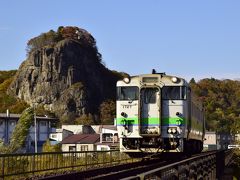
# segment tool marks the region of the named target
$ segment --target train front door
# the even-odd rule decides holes
[[[160,113],[161,115],[160,109],[161,111],[160,104],[161,106],[160,99],[160,92],[159,88],[155,87],[145,87],[140,90],[140,123],[140,134],[143,135],[159,135],[160,133]]]

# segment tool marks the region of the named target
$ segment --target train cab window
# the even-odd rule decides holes
[[[162,89],[162,99],[167,100],[182,100],[186,99],[186,87],[184,86],[164,86]]]
[[[139,95],[139,91],[138,87],[117,87],[117,100],[138,100]]]
[[[144,99],[144,103],[147,104],[152,104],[156,103],[156,99],[157,95],[156,97],[156,92],[158,92],[158,89],[156,88],[145,88],[141,89],[141,94],[143,94]]]

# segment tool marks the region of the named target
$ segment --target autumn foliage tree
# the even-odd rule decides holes
[[[107,100],[105,101],[101,104],[99,110],[100,108],[100,116],[101,124],[112,124],[114,123],[114,119],[116,116],[116,105],[115,101],[111,100]]]
[[[228,80],[229,79],[223,80],[219,80],[212,78],[209,79],[203,79],[198,82],[191,81],[190,85],[191,85],[192,89],[200,100],[202,100],[204,104],[205,112],[206,116],[205,116],[207,124],[207,129],[214,131],[223,132],[240,133],[239,129],[240,127],[240,81]]]
[[[43,33],[38,36],[33,38],[28,41],[26,50],[28,54],[33,51],[41,48],[45,46],[52,46],[64,39],[71,39],[77,41],[82,45],[88,47],[86,46],[90,46],[97,50],[96,43],[96,42],[92,35],[85,30],[74,26],[65,26],[67,27],[60,26],[57,31],[51,30],[45,33]],[[101,57],[99,53],[99,59]]]
[[[85,114],[80,117],[76,118],[75,120],[75,124],[86,125],[92,125],[96,124],[95,121],[94,116],[93,115],[89,113],[90,114]]]
[[[18,99],[13,96],[9,94],[7,94],[7,90],[13,79],[16,72],[16,70],[12,70],[10,71],[0,71],[0,112],[2,113],[6,112],[7,109],[10,110],[11,113],[20,113],[25,109],[28,107],[29,107],[26,102],[22,101],[23,100]]]

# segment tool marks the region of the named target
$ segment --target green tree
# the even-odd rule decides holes
[[[43,145],[42,152],[61,152],[61,145],[60,144],[52,145],[51,144],[49,138]]]
[[[91,125],[95,124],[94,120],[94,116],[93,115],[89,113],[90,114],[84,114],[81,116],[75,119],[75,124],[86,125]]]
[[[193,78],[188,82],[191,84],[196,84],[196,82],[194,78]]]
[[[240,82],[226,79],[227,80],[219,80],[212,78],[208,79],[203,79],[196,83],[190,83],[192,90],[197,96],[198,98],[202,100],[204,105],[205,111],[206,126],[208,130],[216,131],[221,132],[236,132],[239,126],[240,104]]]
[[[33,124],[34,114],[33,108],[30,107],[25,110],[24,111],[20,117],[20,118],[11,136],[9,145],[0,147],[0,152],[2,153],[15,153],[19,151],[23,148],[24,148],[29,131],[31,125]]]
[[[7,94],[7,90],[12,81],[14,77],[13,76],[15,75],[16,71],[0,71],[0,112],[4,113],[8,109],[13,113],[22,113],[22,111],[28,107],[27,103],[21,100],[16,98],[10,94]]]
[[[114,119],[116,116],[116,105],[115,101],[111,100],[107,100],[105,101],[101,104],[99,110],[100,108],[100,116],[101,124],[113,124],[114,120]]]

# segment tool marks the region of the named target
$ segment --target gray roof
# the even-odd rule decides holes
[[[22,114],[14,114],[10,113],[9,116],[10,117],[7,117],[7,113],[0,113],[0,118],[3,118],[8,120],[9,119],[19,119],[21,115]],[[45,116],[36,116],[36,119],[38,120],[42,120],[55,121],[53,120],[57,121],[59,119],[57,118],[53,118]]]
[[[113,130],[117,130],[117,127],[113,125],[102,125],[102,128],[107,129]]]
[[[100,135],[98,134],[75,134],[70,136],[69,136],[64,139],[63,140],[61,143],[62,144],[93,144],[99,142],[100,138]]]

